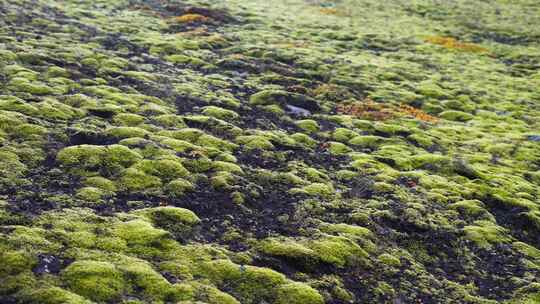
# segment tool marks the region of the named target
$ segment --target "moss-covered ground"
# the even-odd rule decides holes
[[[307,304],[384,303],[540,303],[540,3],[536,0],[439,1],[319,0],[143,0],[0,0],[0,303],[179,303]]]

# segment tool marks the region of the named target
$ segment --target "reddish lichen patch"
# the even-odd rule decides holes
[[[489,51],[485,48],[476,44],[470,43],[461,42],[454,38],[450,37],[434,36],[430,36],[432,37],[427,37],[424,41],[431,44],[439,45],[445,48],[464,52],[481,53],[485,53]]]
[[[185,14],[180,16],[174,17],[173,16],[172,21],[178,23],[205,23],[210,21],[211,19],[208,17],[198,14]]]
[[[338,105],[336,110],[339,114],[343,114],[355,116],[363,119],[376,120],[385,120],[393,118],[395,113],[391,106],[375,102],[369,98],[367,98],[362,101],[346,104],[342,104]]]

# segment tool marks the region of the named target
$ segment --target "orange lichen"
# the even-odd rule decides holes
[[[338,105],[336,111],[340,114],[350,115],[364,119],[381,121],[391,119],[397,116],[409,116],[422,121],[432,123],[437,123],[439,119],[426,113],[421,110],[408,105],[400,105],[399,107],[375,102],[369,98],[363,99],[365,100],[351,103]]]
[[[204,23],[210,21],[210,18],[199,14],[186,14],[172,18],[173,21],[177,23]]]
[[[489,52],[486,48],[480,46],[472,43],[467,43],[461,42],[451,37],[431,36],[433,37],[427,37],[424,41],[428,43],[439,45],[448,49],[456,50],[465,52],[482,53]]]
[[[401,105],[399,108],[399,112],[400,112],[406,115],[411,116],[419,120],[427,122],[434,123],[438,122],[438,118],[430,115],[426,113],[419,109],[413,107],[409,105]]]
[[[391,106],[378,103],[376,103],[369,98],[367,98],[361,102],[357,102],[346,104],[342,104],[338,105],[336,109],[338,113],[343,114],[355,116],[363,119],[378,120],[386,120],[394,117],[394,112]]]

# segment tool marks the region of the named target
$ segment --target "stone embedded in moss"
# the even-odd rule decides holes
[[[82,261],[76,261],[68,266],[63,272],[62,275],[68,286],[71,291],[77,294],[98,302],[103,302],[119,300],[122,294],[126,289],[126,283],[123,274],[112,263],[87,260]]]
[[[314,133],[319,131],[320,129],[320,127],[317,121],[309,119],[305,119],[307,120],[300,120],[295,122],[296,125],[303,130],[309,133]]]
[[[250,103],[253,105],[266,105],[277,104],[283,106],[289,105],[310,111],[317,111],[321,110],[321,108],[317,101],[311,98],[301,94],[295,93],[291,93],[286,91],[274,90],[264,90],[252,95],[250,98]]]
[[[314,289],[303,283],[296,282],[292,283],[281,285],[277,290],[277,295],[276,300],[273,304],[321,304],[325,303],[323,297]]]

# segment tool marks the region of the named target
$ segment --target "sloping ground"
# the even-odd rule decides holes
[[[115,0],[0,0],[0,303],[234,303],[261,304],[380,303],[540,303],[540,3],[535,0],[446,1],[312,0],[139,1]]]

